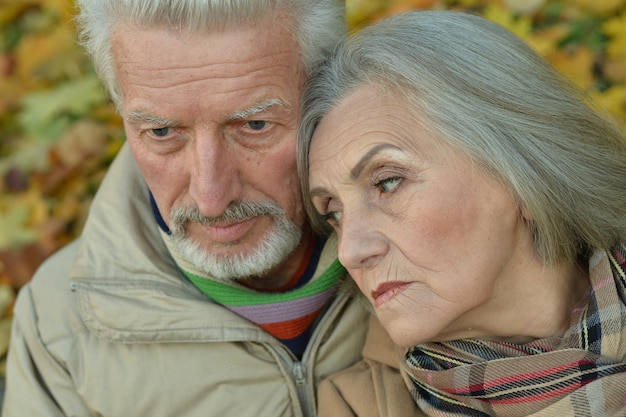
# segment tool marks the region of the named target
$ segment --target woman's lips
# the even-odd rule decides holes
[[[406,289],[409,285],[411,284],[407,282],[394,281],[390,282],[386,282],[379,285],[375,290],[371,292],[372,299],[374,300],[374,305],[377,309],[381,307]]]

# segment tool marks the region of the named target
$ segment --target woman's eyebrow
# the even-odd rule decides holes
[[[350,172],[350,179],[355,180],[360,176],[361,172],[368,162],[377,154],[388,148],[399,150],[399,147],[389,144],[379,144],[370,149],[367,153],[365,153],[355,165]]]

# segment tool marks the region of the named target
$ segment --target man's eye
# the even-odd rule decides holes
[[[377,188],[383,193],[388,193],[394,190],[401,183],[402,179],[401,177],[391,177],[380,181],[373,185]]]
[[[252,121],[246,122],[246,124],[250,129],[255,130],[261,130],[267,126],[267,122],[262,120],[254,120],[256,121]]]
[[[169,134],[171,129],[168,127],[162,127],[164,128],[159,128],[151,129],[152,134],[157,137],[161,137],[159,138],[165,137]]]

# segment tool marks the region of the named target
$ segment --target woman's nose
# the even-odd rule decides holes
[[[340,262],[348,269],[357,269],[370,268],[376,266],[381,259],[386,255],[389,249],[387,240],[380,227],[376,227],[371,220],[365,217],[346,215],[345,210],[342,219],[342,223],[338,235],[339,240],[338,247],[338,257]]]

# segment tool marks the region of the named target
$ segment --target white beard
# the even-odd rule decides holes
[[[177,252],[184,262],[188,263],[198,271],[221,281],[230,282],[252,277],[261,276],[288,258],[298,245],[302,237],[302,230],[287,217],[286,213],[277,203],[271,202],[252,203],[248,202],[235,202],[228,206],[221,216],[214,218],[204,217],[196,207],[180,207],[172,209],[170,216],[170,225],[173,249]],[[243,221],[251,217],[260,215],[268,216],[272,218],[274,224],[269,233],[252,249],[242,253],[235,253],[231,255],[215,255],[202,248],[200,244],[186,236],[185,225],[189,223],[212,224],[223,222]]]

